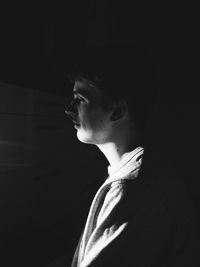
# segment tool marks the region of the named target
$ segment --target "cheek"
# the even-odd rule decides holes
[[[96,130],[100,132],[105,130],[107,127],[108,123],[108,119],[106,115],[100,112],[95,112],[97,113],[92,113],[90,117],[90,122],[93,123],[93,128],[97,129]]]
[[[82,108],[84,109],[80,110],[79,116],[80,120],[84,126],[84,124],[86,124],[90,124],[90,123],[93,119],[93,114],[87,109]]]
[[[107,114],[100,109],[96,108],[95,109],[90,106],[86,107],[82,107],[79,111],[80,111],[79,116],[83,128],[90,128],[98,130],[103,130],[108,122],[108,114]]]
[[[96,128],[98,124],[98,118],[94,115],[96,114],[84,114],[82,117],[82,124],[83,128],[87,128],[87,129],[91,128],[92,129]]]

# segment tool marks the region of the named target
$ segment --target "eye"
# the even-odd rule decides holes
[[[85,99],[83,97],[79,96],[75,96],[74,99],[75,102],[77,103],[81,103],[85,102]]]

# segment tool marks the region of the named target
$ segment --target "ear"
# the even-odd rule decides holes
[[[113,109],[110,119],[112,120],[110,121],[116,121],[122,118],[127,112],[127,102],[126,104],[125,100],[121,99],[123,100],[120,100],[116,102],[112,105],[112,109]]]

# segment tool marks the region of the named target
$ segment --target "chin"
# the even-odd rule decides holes
[[[80,130],[78,130],[77,133],[77,137],[80,142],[88,144],[96,144],[96,143],[94,139],[91,134],[88,134],[87,132]]]

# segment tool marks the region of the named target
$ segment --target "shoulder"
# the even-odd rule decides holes
[[[112,183],[106,195],[106,199],[113,200],[118,199],[118,208],[130,216],[137,213],[138,214],[144,212],[150,216],[155,213],[159,213],[166,217],[172,217],[173,220],[179,218],[185,219],[193,216],[196,212],[191,195],[184,180],[173,172],[164,172],[164,170],[160,172],[150,173],[144,177],[139,177],[135,179],[120,180]]]

